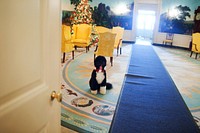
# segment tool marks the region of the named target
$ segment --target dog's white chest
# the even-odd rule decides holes
[[[104,74],[104,72],[96,72],[96,79],[99,85],[100,84],[101,84],[105,77]]]

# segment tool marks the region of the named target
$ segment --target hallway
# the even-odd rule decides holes
[[[152,43],[150,42],[153,42],[149,39],[146,39],[141,37],[137,37],[136,40],[135,44],[146,45],[151,45]]]

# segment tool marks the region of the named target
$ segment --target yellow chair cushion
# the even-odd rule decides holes
[[[165,43],[172,43],[174,41],[170,40],[164,40]]]
[[[87,39],[89,34],[89,30],[90,30],[88,26],[80,26],[82,27],[78,26],[77,25],[76,34],[76,38],[79,39]]]
[[[82,39],[75,39],[71,42],[78,43],[87,43],[89,41]]]

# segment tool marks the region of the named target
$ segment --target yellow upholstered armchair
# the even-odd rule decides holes
[[[112,67],[113,65],[113,56],[114,46],[116,34],[115,34],[111,32],[105,32],[103,33],[99,33],[99,40],[97,48],[95,52],[94,53],[94,59],[97,56],[102,55],[100,56],[110,57],[110,62]]]
[[[84,47],[86,48],[86,52],[89,51],[90,42],[90,38],[92,27],[91,25],[87,24],[79,24],[77,25],[73,25],[73,29],[74,33],[72,35],[72,41],[74,44],[76,49],[76,47]]]
[[[110,32],[112,32],[112,30],[108,28],[101,26],[95,26],[95,30],[97,37],[99,37],[99,33]],[[95,43],[98,44],[98,42]]]
[[[195,59],[197,59],[197,56],[200,52],[200,33],[193,33],[192,36],[192,47],[190,57],[192,56],[193,52],[196,53]]]
[[[62,38],[61,51],[63,54],[63,61],[62,61],[64,64],[65,60],[65,53],[68,52],[72,52],[72,59],[74,59],[74,45],[71,41],[71,31],[70,33],[71,29],[70,31],[70,26],[62,25]]]
[[[121,49],[122,45],[122,40],[124,32],[124,28],[117,26],[118,27],[113,27],[112,30],[112,32],[116,34],[115,42],[114,47],[116,50],[117,48],[117,57],[120,49],[120,55],[122,52],[122,47]]]

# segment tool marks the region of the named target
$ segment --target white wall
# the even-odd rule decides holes
[[[62,0],[61,9],[64,10],[73,11],[74,9],[74,5],[72,5],[70,4],[70,0]]]
[[[123,37],[123,41],[131,41],[129,42],[134,41],[134,30],[125,30],[124,33]]]
[[[189,35],[178,34],[174,34],[173,45],[173,46],[177,46],[187,48],[189,48],[189,45],[192,37]],[[154,43],[161,44],[162,44],[163,41],[166,37],[166,33],[157,32],[157,33],[154,39]]]

